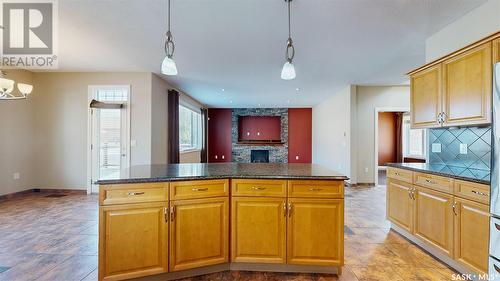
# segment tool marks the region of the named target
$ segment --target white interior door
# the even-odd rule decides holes
[[[98,193],[98,186],[94,184],[96,180],[115,179],[119,177],[123,174],[123,170],[129,167],[130,160],[129,153],[130,149],[129,140],[129,108],[128,104],[129,96],[129,87],[97,86],[92,88],[91,93],[92,99],[109,104],[122,104],[123,108],[90,108],[91,141],[90,148],[91,168],[90,178],[91,188],[90,193]]]

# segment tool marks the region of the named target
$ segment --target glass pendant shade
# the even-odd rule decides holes
[[[167,75],[177,75],[178,73],[175,61],[170,57],[168,56],[166,56],[163,61],[162,64],[161,70],[162,74]]]
[[[281,79],[286,80],[290,80],[295,79],[296,75],[295,68],[292,61],[286,61],[283,67],[281,74]]]
[[[10,93],[13,91],[14,87],[14,85],[15,81],[8,79],[4,78],[0,78],[0,92],[5,93]]]
[[[18,86],[18,90],[24,95],[27,95],[31,93],[33,89],[33,86],[28,84],[18,83],[17,88]]]

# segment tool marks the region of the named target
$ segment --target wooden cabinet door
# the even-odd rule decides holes
[[[444,103],[443,110],[445,113],[445,121],[444,125],[449,126],[482,124],[491,123],[491,104],[492,82],[492,44],[489,42],[461,54],[451,58],[443,62],[443,91]]]
[[[344,235],[343,199],[313,199],[289,198],[289,203],[287,233],[287,264],[312,265],[341,266],[344,262],[344,255],[343,251]]]
[[[162,273],[168,271],[168,264],[167,260],[168,256],[168,219],[165,214],[168,206],[166,202],[150,203],[124,205],[104,206],[100,208],[99,229],[100,234],[99,247],[100,255],[99,268],[99,280],[121,280]]]
[[[268,198],[246,197],[233,197],[231,209],[232,222],[231,227],[231,258],[233,262],[281,263],[286,263],[286,198]]]
[[[410,190],[414,187],[411,184],[388,178],[387,182],[386,201],[386,214],[388,220],[402,228],[411,233],[413,232],[413,200],[410,194]]]
[[[452,209],[453,201],[453,196],[448,194],[421,187],[417,187],[415,195],[415,221],[414,232],[416,236],[440,250],[445,254],[453,258],[453,213]]]
[[[438,121],[438,115],[441,111],[442,107],[442,91],[441,64],[438,64],[411,75],[410,79],[411,105],[411,122],[412,128],[427,128],[440,127],[441,125]]]
[[[455,214],[455,235],[454,258],[465,266],[478,273],[487,273],[488,268],[489,238],[489,207],[486,205],[459,198],[456,198]]]
[[[493,64],[500,62],[500,38],[498,38],[494,40],[492,44],[493,44]]]
[[[229,217],[228,212],[228,198],[224,197],[218,197],[216,198],[188,200],[171,201],[170,226],[170,271],[176,271],[223,263],[228,262],[228,221]]]

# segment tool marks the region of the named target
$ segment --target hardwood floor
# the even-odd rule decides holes
[[[31,193],[0,201],[0,280],[54,280],[59,281],[86,280],[97,280],[97,229],[98,209],[97,196],[91,196],[71,194],[61,197],[47,197],[48,193]],[[451,280],[454,271],[399,235],[389,229],[389,222],[385,220],[385,187],[372,187],[368,188],[346,188],[345,266],[343,275],[339,278],[333,275],[313,274],[293,274],[250,272],[225,272],[186,279],[182,281],[201,280],[325,280]]]

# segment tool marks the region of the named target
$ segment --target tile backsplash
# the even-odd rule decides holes
[[[468,173],[489,175],[491,163],[491,126],[486,127],[474,127],[450,128],[428,129],[428,152],[430,164],[443,164],[457,170],[456,173]],[[461,154],[461,143],[463,153],[466,147],[467,154]],[[441,144],[441,150],[439,153],[439,144]]]

